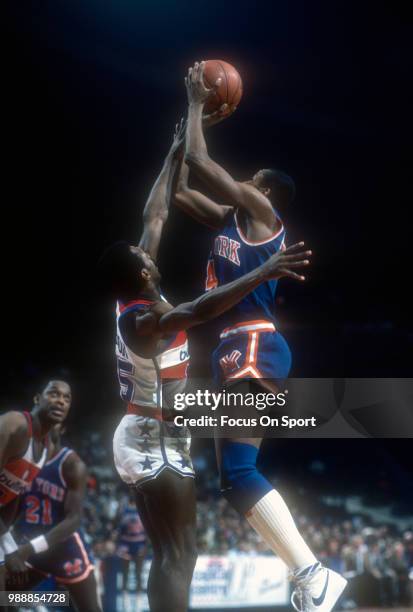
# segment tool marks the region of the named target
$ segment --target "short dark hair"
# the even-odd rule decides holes
[[[274,206],[279,205],[283,206],[290,205],[295,198],[296,190],[295,184],[292,178],[283,171],[276,169],[262,169],[263,177],[262,187],[271,189],[270,198]]]
[[[139,291],[139,272],[143,269],[144,265],[143,260],[137,255],[130,250],[130,245],[125,241],[118,241],[107,248],[102,255],[98,263],[98,277],[99,283],[106,294],[111,297],[115,298],[119,298]]]
[[[28,384],[28,392],[32,395],[43,394],[43,393],[49,385],[50,383],[55,381],[62,382],[66,384],[72,389],[72,385],[69,379],[71,378],[70,372],[66,368],[56,369],[49,372],[43,372],[41,377],[39,380],[35,379],[31,380]]]
[[[59,382],[63,383],[67,385],[71,388],[71,384],[68,382],[67,377],[56,375],[58,376],[54,376],[48,377],[48,378],[41,381],[40,385],[38,385],[38,393],[42,394],[51,383],[55,382]]]

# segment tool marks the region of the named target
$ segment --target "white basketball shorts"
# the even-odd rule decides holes
[[[155,478],[167,468],[183,477],[194,477],[194,471],[190,454],[190,437],[187,428],[177,428],[173,424],[160,421],[154,418],[139,416],[132,414],[126,414],[120,422],[115,432],[113,442],[114,459],[116,468],[123,481],[129,485],[140,485]],[[173,430],[174,435],[170,436]]]

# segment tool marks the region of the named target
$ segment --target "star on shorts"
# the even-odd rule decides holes
[[[152,468],[152,465],[153,461],[150,461],[148,457],[146,457],[145,460],[146,461],[140,462],[142,466],[144,471],[148,470]]]
[[[143,425],[139,425],[140,432],[142,436],[146,435],[150,436],[151,430],[151,428],[147,421]]]

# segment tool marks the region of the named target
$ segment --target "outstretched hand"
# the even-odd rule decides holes
[[[222,121],[230,115],[236,108],[231,109],[227,103],[223,103],[219,109],[212,113],[207,115],[203,115],[202,119],[204,128],[210,127]]]
[[[186,128],[187,122],[183,116],[180,121],[176,124],[174,132],[173,139],[170,151],[172,155],[177,155],[180,150],[183,154],[183,148],[182,146],[184,142]]]
[[[266,273],[269,279],[279,279],[283,277],[289,277],[301,281],[305,281],[305,276],[296,273],[292,268],[300,268],[310,265],[309,257],[312,255],[312,251],[308,250],[304,251],[300,250],[304,246],[304,242],[300,242],[289,247],[283,251],[279,251],[268,259],[264,264]]]
[[[187,91],[188,101],[189,104],[204,104],[210,95],[218,88],[221,83],[221,78],[218,78],[213,87],[209,88],[206,87],[203,79],[203,74],[205,65],[205,61],[200,63],[195,62],[194,66],[189,68],[187,77],[185,77],[185,82]]]

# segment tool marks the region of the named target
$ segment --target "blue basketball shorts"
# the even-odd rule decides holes
[[[220,342],[212,355],[212,366],[215,385],[219,387],[234,383],[239,379],[267,379],[273,381],[279,387],[288,376],[291,366],[291,353],[287,343],[283,337],[276,329],[274,323],[267,320],[255,320],[242,322],[223,330],[220,335]]]
[[[53,547],[52,549],[36,555],[34,555],[27,560],[27,565],[37,571],[47,576],[53,576],[58,583],[68,584],[79,582],[86,579],[94,568],[93,559],[87,545],[82,536],[79,532],[75,532],[69,538]]]

